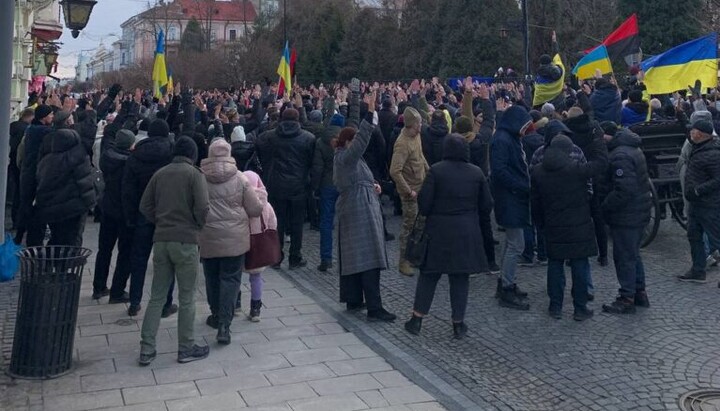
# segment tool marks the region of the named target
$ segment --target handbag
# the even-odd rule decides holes
[[[420,219],[419,213],[416,218],[411,232],[408,237],[405,254],[405,258],[412,266],[419,267],[423,265],[425,261],[427,253],[429,238],[425,230],[425,223],[424,219]]]
[[[250,235],[250,249],[245,255],[245,269],[248,270],[256,269],[275,265],[281,261],[281,253],[278,234],[277,230],[267,228],[261,215],[261,226],[262,228],[260,233]]]

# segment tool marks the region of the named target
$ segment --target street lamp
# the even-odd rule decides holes
[[[84,29],[86,26],[93,8],[97,2],[96,0],[62,0],[60,3],[62,7],[65,18],[65,23],[66,27],[72,30],[72,38],[78,38],[80,30]]]

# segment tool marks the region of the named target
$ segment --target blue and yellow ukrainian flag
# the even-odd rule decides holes
[[[168,82],[166,88],[167,95],[168,94],[172,94],[174,91],[174,82],[173,78],[172,69],[168,68],[167,74],[168,76]]]
[[[556,54],[553,59],[553,62],[561,68],[562,72],[562,76],[556,81],[548,83],[543,83],[536,79],[533,101],[533,106],[541,105],[552,100],[562,93],[564,85],[565,69],[559,54]]]
[[[161,88],[166,86],[168,83],[168,76],[164,51],[164,33],[161,29],[158,36],[152,75],[153,87],[153,93],[155,97],[162,98],[162,93]]]
[[[713,88],[717,86],[718,74],[717,47],[717,32],[675,47],[662,54],[653,57],[641,63],[641,67],[644,72],[644,83],[649,94],[666,94],[687,88],[687,84],[693,84],[696,80],[700,80],[704,88]]]
[[[292,89],[292,71],[290,65],[291,60],[289,46],[287,40],[285,46],[281,59],[279,66],[277,70],[277,73],[283,81],[285,89],[290,93]]]
[[[599,69],[603,75],[612,73],[613,71],[611,63],[606,46],[605,45],[601,45],[590,52],[581,59],[574,68],[572,72],[579,80],[585,80],[593,78],[597,69]]]

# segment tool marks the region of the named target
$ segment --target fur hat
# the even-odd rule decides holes
[[[135,143],[135,135],[129,130],[125,129],[121,129],[116,133],[115,140],[115,148],[122,150],[129,150],[131,146]]]
[[[173,151],[173,156],[179,156],[184,157],[190,159],[194,164],[197,160],[198,150],[196,143],[189,137],[183,135],[178,138],[175,144]]]

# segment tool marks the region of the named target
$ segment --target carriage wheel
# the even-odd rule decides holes
[[[660,205],[657,192],[655,187],[651,180],[650,184],[651,190],[652,204],[650,221],[649,222],[644,229],[643,237],[641,245],[642,249],[647,246],[653,241],[657,234],[659,227],[661,219],[661,214]]]
[[[687,218],[685,213],[688,211],[684,209],[685,205],[682,199],[682,193],[678,195],[681,199],[680,200],[669,203],[672,214],[673,217],[684,230],[687,230]],[[673,198],[676,193],[672,193]]]

